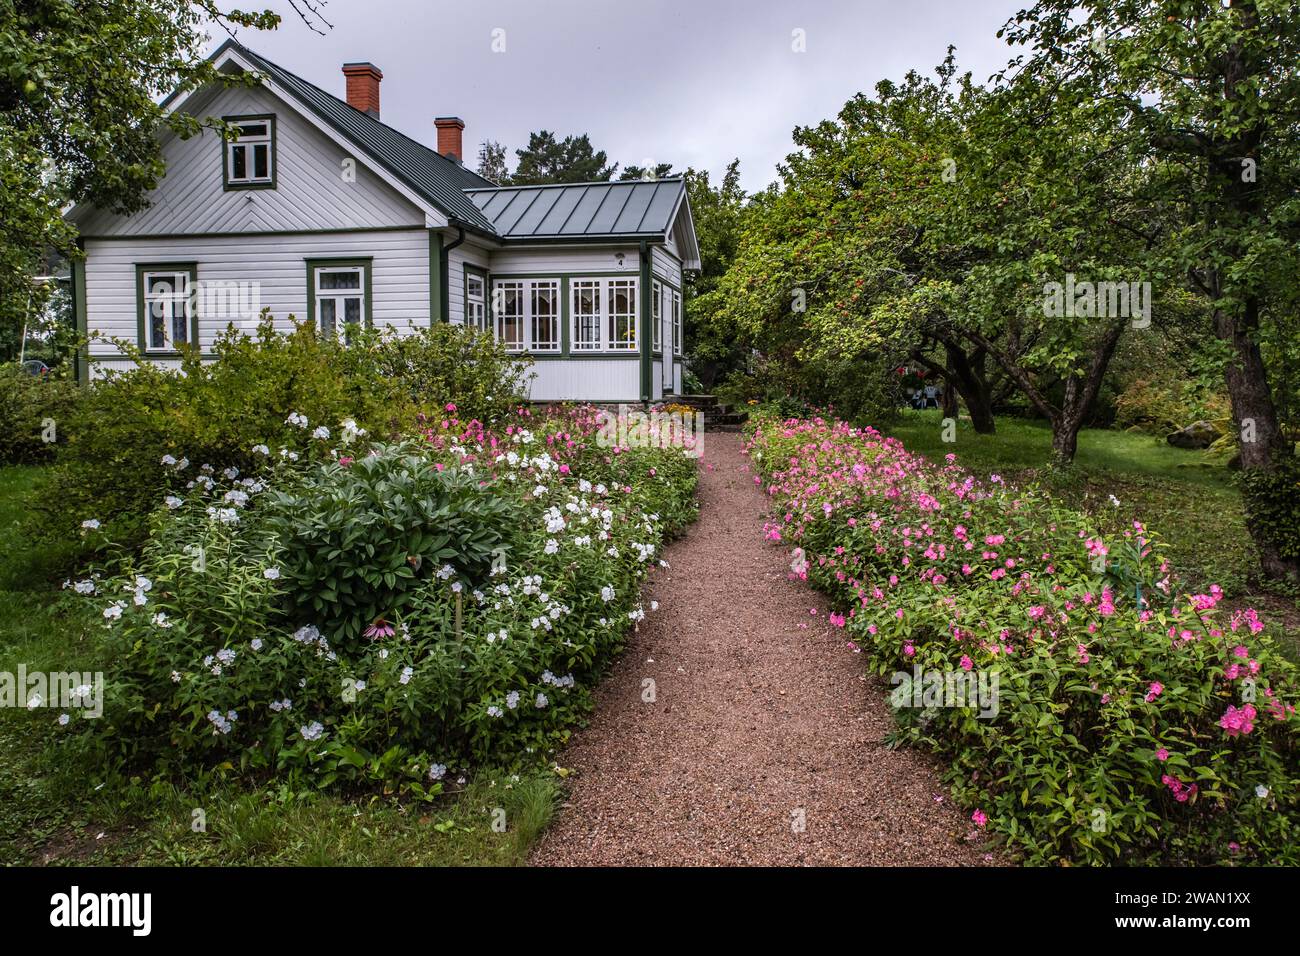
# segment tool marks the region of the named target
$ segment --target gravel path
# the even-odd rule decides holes
[[[783,865],[979,865],[987,861],[964,814],[951,805],[931,765],[915,753],[886,751],[879,742],[892,724],[882,685],[864,678],[862,661],[845,647],[843,633],[827,625],[825,599],[801,582],[789,581],[788,555],[762,539],[767,498],[756,486],[738,435],[709,432],[701,465],[700,519],[665,555],[672,568],[655,570],[647,591],[661,606],[647,617],[598,691],[594,718],[560,757],[560,764],[575,770],[568,799],[532,854],[538,865]],[[655,702],[643,701],[643,681],[654,680]]]

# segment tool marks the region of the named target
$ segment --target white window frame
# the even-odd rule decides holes
[[[184,339],[180,344],[189,344],[192,329],[193,303],[191,296],[189,272],[166,269],[143,271],[146,348],[148,352],[172,352],[179,351],[175,337],[177,322],[177,305],[181,305],[180,316],[181,322],[180,326],[184,331]],[[164,318],[161,341],[155,339],[153,324],[156,309],[160,313],[157,317]],[[170,291],[161,293],[153,292],[152,285],[157,280],[168,280],[172,283]]]
[[[654,279],[652,285],[652,352],[662,353],[662,327],[664,311],[663,302],[665,287],[660,280]]]
[[[542,353],[560,352],[562,347],[563,317],[562,284],[559,279],[541,279],[529,281],[526,306],[528,315],[527,330],[529,351]],[[551,292],[552,313],[543,317],[550,321],[551,336],[543,339],[538,333],[538,318],[543,318],[538,308],[538,292],[544,290]]]
[[[640,349],[640,311],[639,278],[620,276],[599,277],[584,276],[570,280],[569,306],[570,320],[570,352],[586,354],[635,354]],[[615,314],[611,308],[615,289],[627,289],[632,307],[630,313]],[[596,292],[596,312],[583,314],[578,307],[581,292],[592,290]],[[629,343],[615,343],[615,322],[629,321],[632,338]],[[594,339],[584,340],[580,335],[580,323],[583,318],[594,320],[596,335]]]
[[[345,318],[346,310],[345,300],[356,298],[359,302],[359,318],[356,323],[358,327],[364,328],[366,324],[367,307],[366,296],[367,265],[331,265],[315,265],[312,270],[312,280],[314,287],[314,320],[317,331],[322,335],[326,334],[322,322],[322,306],[325,301],[333,301],[335,314],[333,334],[341,340],[345,338],[348,323]],[[358,287],[354,289],[322,289],[321,276],[330,273],[355,273],[358,278]]]
[[[498,340],[504,343],[507,351],[512,353],[561,354],[564,316],[562,296],[563,285],[559,277],[517,278],[504,276],[491,278],[491,297],[492,329]],[[537,334],[536,324],[541,315],[536,306],[536,292],[548,287],[553,294],[554,314],[546,317],[552,320],[554,340],[542,340]],[[518,296],[520,332],[517,342],[506,341],[504,334],[504,319],[505,293],[507,289],[514,291]]]
[[[674,356],[682,357],[683,335],[682,294],[676,290],[671,290],[671,298],[672,342]]]
[[[487,304],[488,286],[487,281],[483,274],[466,269],[465,278],[466,313],[465,318],[466,324],[481,330],[487,330]],[[471,286],[474,282],[480,286],[478,294],[471,292]]]
[[[274,128],[274,118],[232,118],[230,122],[241,129],[239,139],[226,141],[226,185],[233,186],[270,185],[275,182],[275,151],[273,147]],[[264,146],[266,153],[266,176],[255,176],[256,146]],[[244,153],[245,177],[235,176],[235,158],[237,150]],[[242,131],[245,126],[253,126],[264,123],[266,132],[261,134],[247,134]]]

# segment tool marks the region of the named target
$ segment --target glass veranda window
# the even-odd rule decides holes
[[[593,351],[602,349],[601,334],[600,291],[601,284],[599,280],[573,280],[571,287],[572,308],[574,329],[572,346],[575,351]]]
[[[606,347],[613,350],[633,350],[637,349],[636,308],[636,283],[632,280],[608,280],[608,319],[609,339]]]
[[[558,281],[548,280],[540,280],[532,282],[530,300],[530,328],[531,336],[529,347],[534,351],[558,351],[560,347],[560,290]]]
[[[518,281],[495,283],[493,294],[493,309],[495,320],[495,334],[509,351],[522,351],[525,347],[524,283]]]
[[[191,312],[189,276],[186,272],[159,271],[144,273],[145,298],[147,325],[147,346],[149,350],[174,351],[181,345],[188,343]]]

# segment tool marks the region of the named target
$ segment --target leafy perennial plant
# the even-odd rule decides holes
[[[101,603],[114,667],[106,674],[104,717],[99,720],[59,718],[122,770],[167,775],[190,771],[277,772],[325,786],[339,782],[378,783],[419,795],[438,793],[446,773],[488,763],[509,766],[544,760],[590,704],[589,687],[631,627],[644,616],[639,583],[666,539],[694,518],[695,461],[684,448],[600,448],[596,413],[586,408],[536,415],[522,408],[493,431],[477,420],[461,421],[450,403],[437,421],[424,420],[419,438],[395,445],[370,445],[354,423],[312,423],[293,413],[295,426],[321,429],[322,440],[307,454],[256,446],[249,456],[263,463],[250,474],[200,467],[168,456],[165,466],[190,475],[183,492],[160,502],[145,549],[108,575],[78,582],[76,588]],[[333,429],[339,448],[323,439]]]
[[[787,419],[758,415],[750,428],[746,447],[778,512],[766,535],[793,549],[792,573],[827,591],[842,608],[830,617],[875,673],[997,674],[997,713],[933,699],[898,707],[898,740],[926,744],[947,758],[946,779],[972,812],[973,824],[993,832],[1032,862],[1297,862],[1300,858],[1300,722],[1295,713],[1297,669],[1279,655],[1268,629],[1252,609],[1225,610],[1221,588],[1187,594],[1161,554],[1157,536],[1139,521],[1096,527],[1035,489],[1010,489],[996,475],[981,483],[954,462],[935,465],[876,432],[818,418]]]

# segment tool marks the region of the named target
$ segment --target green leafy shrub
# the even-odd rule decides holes
[[[594,410],[576,409],[543,419],[525,408],[495,431],[449,412],[412,441],[365,458],[364,442],[346,466],[321,445],[310,445],[298,462],[255,454],[256,471],[202,474],[152,512],[147,546],[112,575],[77,582],[104,613],[103,653],[110,660],[102,719],[67,721],[102,762],[95,771],[191,778],[205,774],[277,774],[288,783],[377,785],[421,796],[436,794],[450,768],[536,764],[549,758],[591,706],[590,689],[631,628],[645,616],[639,584],[665,541],[694,517],[695,460],[678,448],[610,448],[599,444]],[[509,530],[510,549],[486,568],[484,562]],[[341,582],[332,598],[315,603],[331,574]],[[349,517],[364,529],[356,540],[348,540]],[[357,638],[351,615],[372,624]]]
[[[16,365],[0,364],[0,464],[28,464],[46,461],[53,457],[57,444],[64,435],[68,420],[82,392],[74,381],[56,376],[38,377],[30,375]]]
[[[470,415],[499,415],[504,404],[516,400],[521,366],[502,353],[498,356],[475,331],[448,328],[404,340],[371,332],[357,334],[350,346],[317,335],[311,326],[297,323],[289,333],[277,333],[266,316],[255,336],[229,330],[214,343],[215,361],[203,362],[192,349],[183,356],[179,370],[169,370],[143,360],[91,384],[69,415],[65,430],[68,440],[40,496],[32,532],[62,540],[77,540],[83,522],[95,519],[112,539],[127,545],[139,544],[147,530],[147,516],[164,494],[182,489],[200,463],[218,470],[252,467],[255,447],[297,457],[313,447],[327,450],[358,434],[390,439],[415,430],[417,413],[443,409],[444,395],[420,394],[438,381],[449,387],[472,380],[475,384]],[[471,371],[461,368],[468,357],[479,362]],[[177,467],[171,461],[186,461],[192,470]]]
[[[835,421],[758,419],[748,447],[782,518],[769,524],[768,537],[795,548],[792,572],[830,593],[840,609],[831,618],[873,671],[904,689],[894,698],[900,725],[892,740],[926,745],[944,756],[946,778],[974,819],[1034,863],[1295,863],[1300,822],[1300,724],[1293,706],[1300,678],[1254,610],[1223,611],[1221,588],[1193,595],[1182,591],[1153,531],[1113,519],[1099,526],[1034,489],[1008,488],[995,476],[981,483],[953,461],[938,466],[906,451],[897,441]],[[939,688],[931,698],[911,692],[917,684]],[[993,699],[972,695],[982,677]]]
[[[507,556],[509,537],[519,518],[510,503],[469,472],[432,463],[409,444],[377,448],[359,459],[344,458],[316,469],[290,490],[275,492],[267,504],[270,527],[286,548],[282,567],[297,616],[317,623],[341,645],[351,646],[378,621],[400,614],[416,585],[455,566],[461,578],[477,583],[485,581],[495,555]]]
[[[1241,473],[1240,478],[1248,522],[1261,530],[1263,538],[1274,545],[1283,559],[1291,561],[1300,561],[1300,459],[1289,457],[1272,470],[1251,469]]]
[[[1230,416],[1226,397],[1221,392],[1209,390],[1196,382],[1139,377],[1134,379],[1114,398],[1115,412],[1114,425],[1120,428],[1136,427],[1151,434],[1162,436],[1199,420],[1218,420]]]
[[[412,410],[429,418],[445,418],[446,404],[454,404],[462,419],[476,419],[489,425],[505,419],[516,409],[527,390],[531,359],[506,352],[504,344],[493,335],[465,326],[440,323],[404,336],[381,336],[371,332],[363,341],[367,347],[349,350],[348,357],[356,363],[350,375],[375,377],[396,384],[399,396]]]

